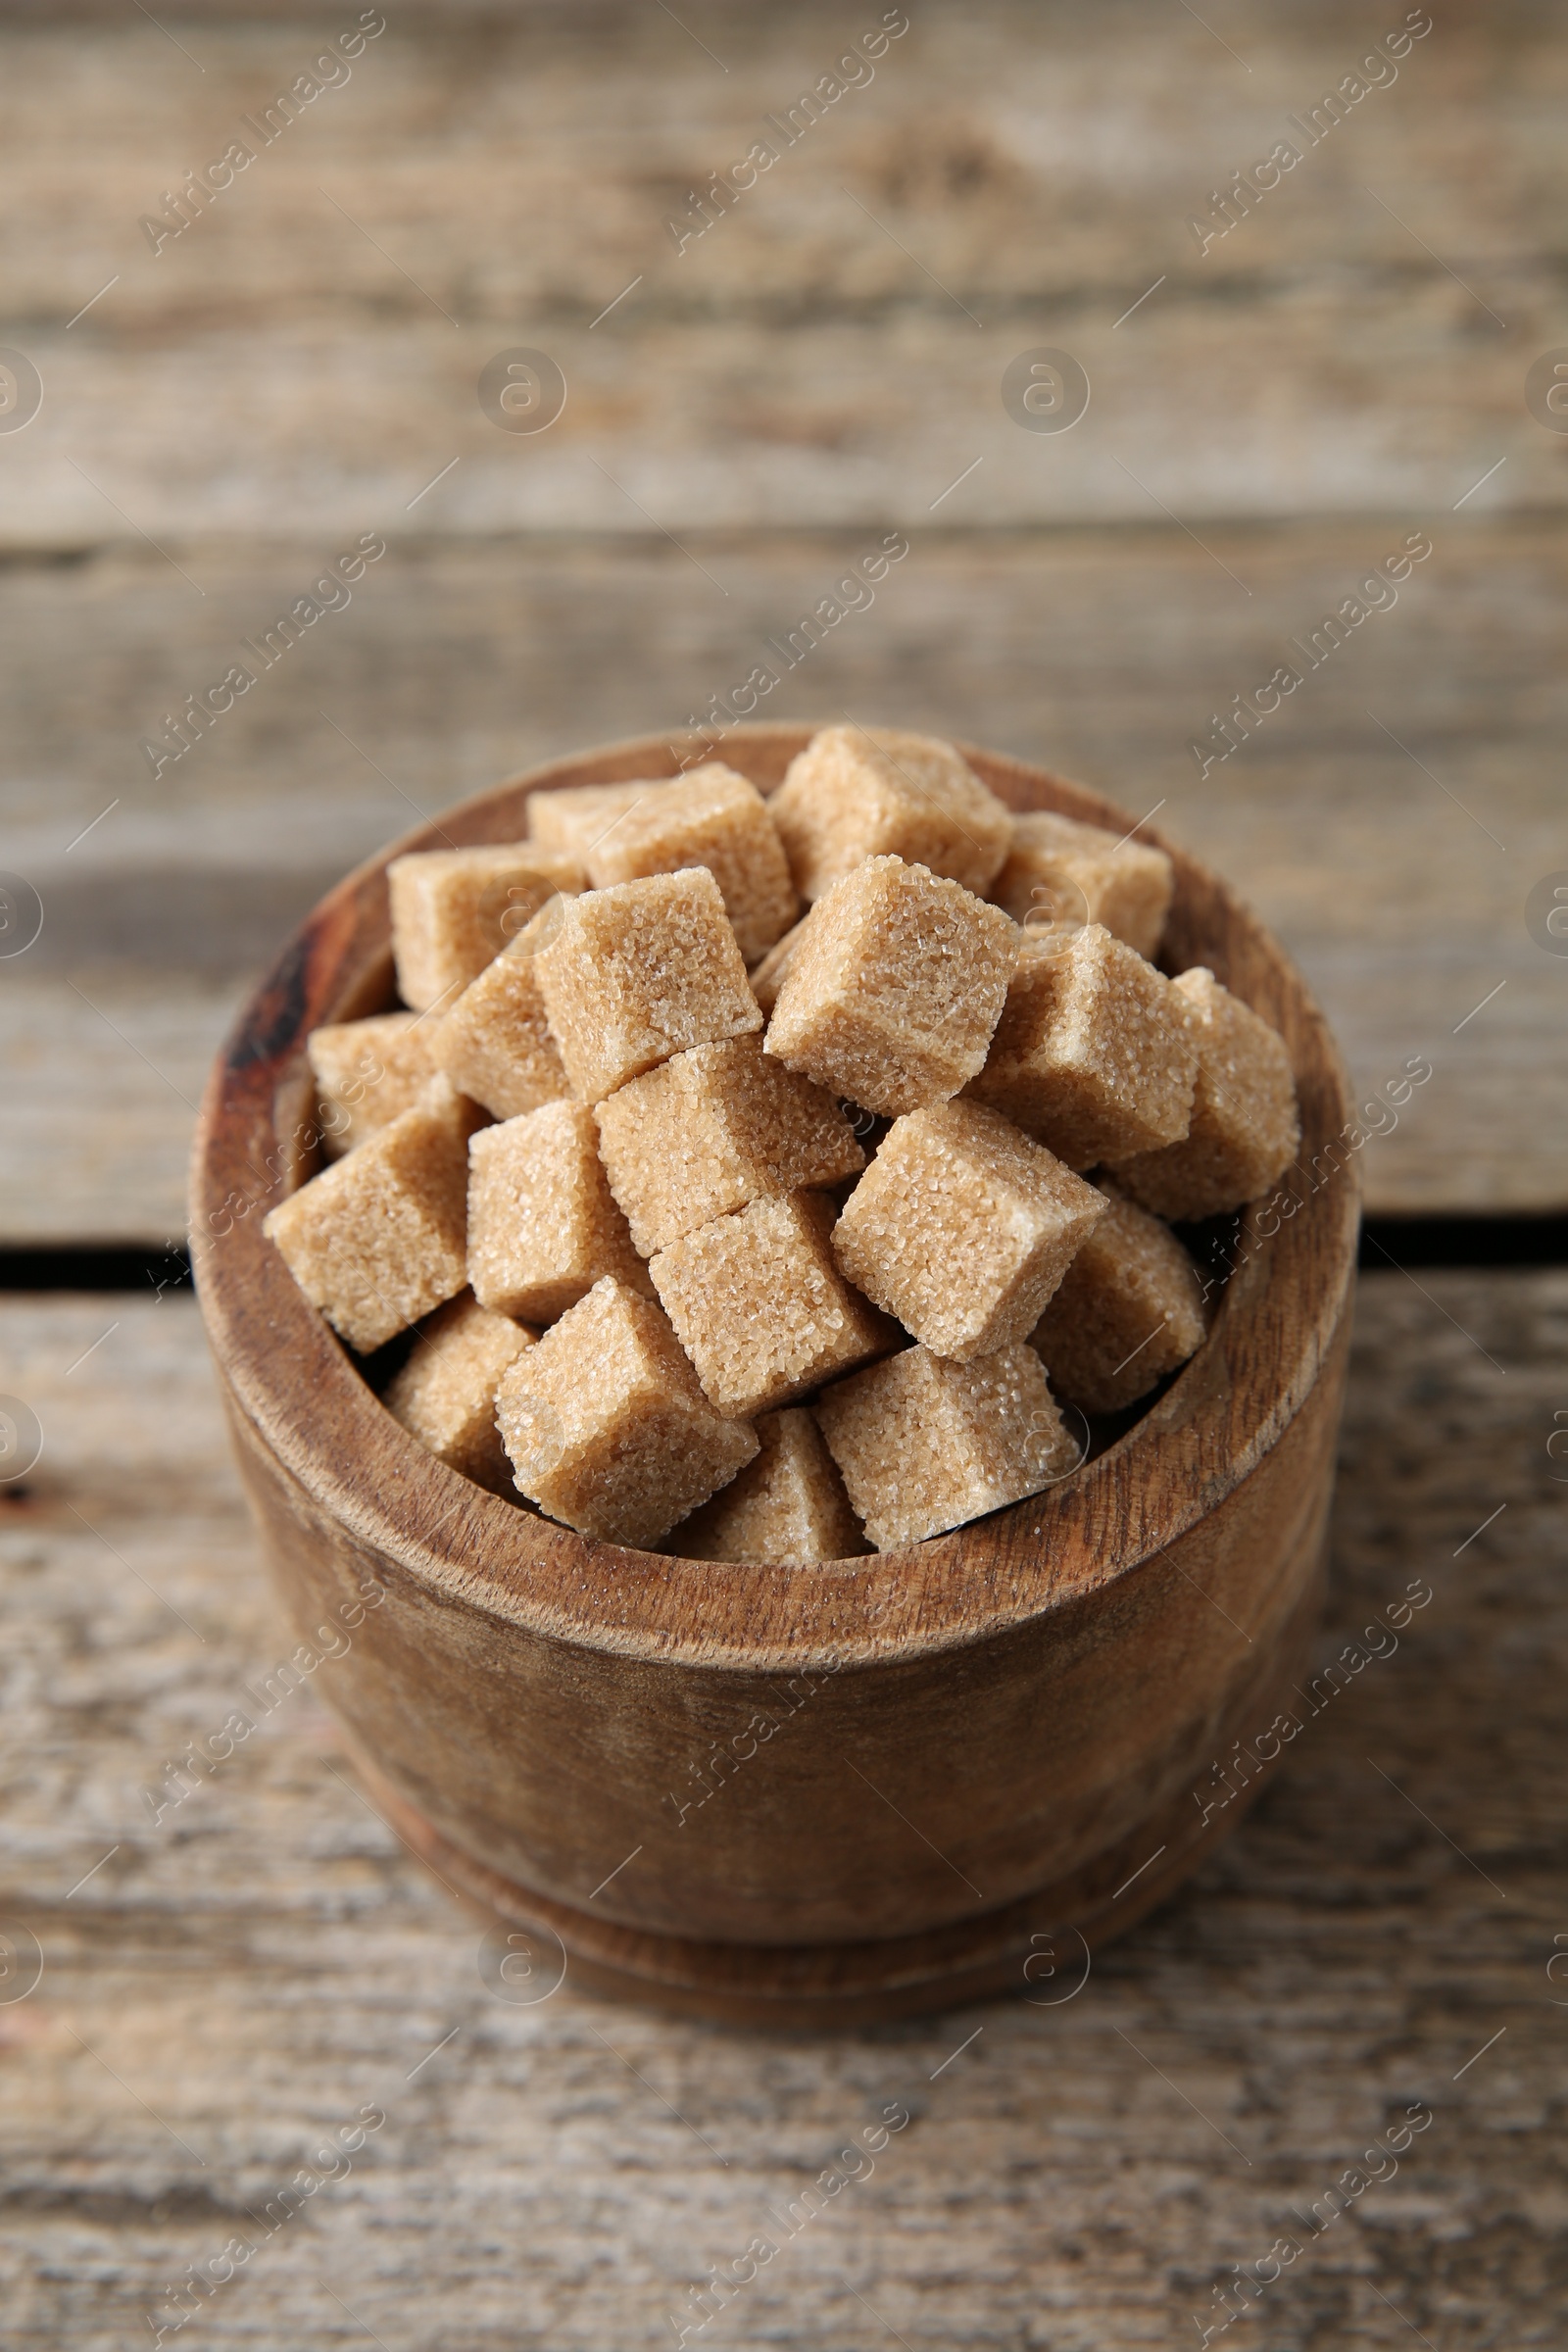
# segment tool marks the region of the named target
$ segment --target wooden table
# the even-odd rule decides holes
[[[594,2005],[567,1984],[532,2006],[498,1996],[475,1930],[400,1852],[359,1793],[318,1691],[279,1690],[287,1641],[259,1573],[177,1256],[190,1105],[238,996],[323,883],[393,831],[537,757],[701,711],[890,531],[910,551],[776,688],[766,714],[895,717],[1040,758],[1146,810],[1239,880],[1301,959],[1368,1088],[1424,1054],[1435,1076],[1363,1161],[1383,1242],[1407,1262],[1391,1219],[1565,1208],[1564,979],[1528,894],[1568,862],[1561,789],[1564,437],[1526,405],[1526,370],[1564,334],[1548,231],[1563,200],[1561,21],[1545,7],[1452,8],[1206,252],[1189,227],[1403,12],[983,4],[911,7],[909,28],[683,251],[665,228],[881,12],[409,7],[182,232],[154,251],[139,221],[321,54],[322,29],[268,10],[12,16],[5,51],[8,342],[39,369],[42,411],[0,442],[0,628],[10,659],[3,865],[41,897],[41,937],[1,964],[0,1384],[42,1427],[37,1467],[0,1489],[9,1695],[0,1995],[43,1980],[1,2007],[8,2155],[0,2250],[8,2341],[106,2352],[173,2325],[179,2281],[238,2237],[257,2248],[178,2333],[213,2344],[622,2348],[665,2342],[1128,2347],[1197,2341],[1261,2285],[1251,2340],[1264,2347],[1555,2344],[1564,2298],[1568,1917],[1561,1892],[1565,1274],[1385,1265],[1363,1278],[1323,1659],[1359,1647],[1256,1810],[1189,1890],[1122,1946],[1009,2004],[842,2039],[773,2041]],[[365,532],[388,550],[184,757],[154,768],[141,748]],[[569,396],[547,433],[499,433],[474,395],[485,363],[521,346],[554,356]],[[1020,431],[998,392],[1007,363],[1042,346],[1076,356],[1093,397],[1068,433]],[[1433,551],[1316,665],[1290,651],[1413,532]],[[43,1245],[127,1248],[132,1290],[27,1293]],[[1223,761],[1189,748],[1285,661],[1301,685]],[[858,2127],[909,2117],[809,2221],[802,2197]],[[727,2312],[691,2295],[759,2237],[777,2248]],[[179,1757],[240,1710],[256,1728],[220,1771],[181,1780]],[[1413,2103],[1433,2118],[1396,2160],[1363,2158]],[[315,2153],[368,2110],[386,2119],[329,2168]]]

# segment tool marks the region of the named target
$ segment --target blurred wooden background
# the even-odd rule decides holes
[[[1562,786],[1565,437],[1526,411],[1524,375],[1560,333],[1566,50],[1551,8],[1453,6],[1229,233],[1202,253],[1187,224],[1405,13],[1233,4],[1201,20],[1173,0],[1101,7],[930,6],[707,233],[678,252],[665,226],[883,12],[667,9],[404,10],[182,233],[154,250],[139,225],[318,56],[332,18],[12,14],[0,119],[7,333],[42,375],[42,413],[0,442],[0,626],[10,657],[4,861],[43,896],[38,946],[5,967],[9,1119],[0,1146],[0,1239],[158,1238],[179,1230],[188,1102],[240,990],[327,879],[425,810],[563,748],[683,719],[726,689],[890,526],[912,553],[769,699],[772,714],[874,714],[986,741],[1085,777],[1222,863],[1298,952],[1368,1088],[1425,1052],[1437,1075],[1406,1122],[1366,1154],[1368,1199],[1382,1208],[1551,1207],[1568,1199],[1567,964],[1529,938],[1522,909],[1533,882],[1568,862]],[[390,552],[192,751],[154,779],[139,746],[366,530]],[[1188,745],[1414,528],[1435,552],[1232,759],[1200,777]],[[1061,435],[1019,430],[999,395],[1006,362],[1037,346],[1070,349],[1091,378],[1089,413]],[[564,414],[537,437],[498,431],[475,393],[486,361],[517,346],[547,349],[567,378]]]
[[[423,814],[558,750],[687,720],[894,528],[911,551],[767,701],[764,714],[893,719],[989,743],[1086,778],[1223,866],[1298,954],[1368,1089],[1425,1054],[1435,1076],[1362,1160],[1379,1210],[1541,1210],[1568,1206],[1568,963],[1530,935],[1526,897],[1568,860],[1563,782],[1566,437],[1526,405],[1531,365],[1568,340],[1563,250],[1568,36],[1547,0],[1434,0],[1432,28],[1206,253],[1185,224],[1405,21],[1406,10],[1231,0],[909,0],[907,28],[707,234],[678,251],[664,224],[884,17],[872,6],[404,6],[213,205],[155,253],[142,227],[361,12],[37,5],[0,19],[0,338],[39,371],[41,412],[0,439],[1,866],[40,894],[42,936],[0,965],[0,1245],[177,1239],[191,1109],[231,1010],[296,917],[345,865]],[[3,1385],[40,1417],[44,1456],[0,1508],[11,1617],[8,1838],[0,1931],[37,1935],[45,1984],[0,2011],[10,2112],[0,2278],[19,2344],[120,2347],[363,2100],[389,2114],[362,2163],[180,2333],[192,2344],[625,2348],[674,2339],[666,2316],[886,2098],[918,2109],[880,2171],[694,2342],[1140,2347],[1200,2337],[1218,2285],[1260,2258],[1412,2097],[1437,2125],[1264,2299],[1258,2346],[1555,2344],[1561,2312],[1563,2017],[1550,1977],[1562,1824],[1560,1516],[1561,1275],[1367,1277],[1337,1537],[1336,1643],[1421,1575],[1436,1593],[1402,1646],[1324,1716],[1238,1840],[1063,2009],[1002,2008],[844,2042],[775,2045],[557,1999],[512,2010],[482,1988],[471,1932],[411,1869],[349,1785],[328,1717],[302,1691],[224,1776],[154,1826],[144,1792],[288,1647],[256,1572],[188,1298],[5,1301]],[[139,747],[366,531],[388,552],[189,754],[154,777]],[[1413,531],[1434,551],[1233,757],[1201,776],[1188,746]],[[1072,353],[1093,394],[1070,432],[1023,432],[1002,405],[1003,369],[1039,346]],[[480,410],[480,370],[519,346],[548,352],[569,390],[548,432],[506,435]]]

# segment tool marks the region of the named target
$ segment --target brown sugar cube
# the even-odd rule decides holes
[[[608,1274],[646,1294],[651,1290],[646,1269],[634,1250],[624,1216],[612,1196],[599,1156],[593,1115],[583,1104],[558,1100],[530,1113],[480,1130],[469,1147],[467,1275],[480,1305],[522,1321],[552,1323]]]
[[[502,1375],[523,1350],[536,1343],[537,1333],[485,1309],[466,1292],[438,1309],[427,1323],[413,1353],[383,1394],[384,1405],[420,1444],[455,1470],[478,1484],[505,1494],[515,1491],[495,1421],[495,1395]]]
[[[819,1195],[759,1200],[683,1237],[656,1255],[648,1266],[654,1286],[712,1405],[727,1416],[747,1417],[788,1402],[896,1344],[896,1331],[839,1276],[829,1240],[833,1206]]]
[[[1009,918],[955,883],[892,856],[871,858],[845,877],[814,908],[789,965],[766,1031],[765,1051],[790,1067],[872,1111],[896,1115],[953,1096],[980,1070],[1005,998],[1020,934]]]
[[[966,1093],[996,1108],[1078,1170],[1176,1142],[1187,1132],[1198,1061],[1193,1018],[1187,1002],[1159,972],[1100,924],[1025,939],[985,1066]]]
[[[262,1230],[277,1247],[301,1288],[351,1347],[362,1353],[372,1349],[461,1291],[465,1285],[467,1140],[476,1113],[437,1077],[417,1103],[307,1183],[268,1214]]]
[[[843,1210],[831,1238],[838,1266],[860,1291],[899,1319],[919,1342],[940,1355],[964,1361],[1024,1340],[1104,1211],[1103,1197],[998,1113],[962,1101],[926,1107],[895,1121]]]
[[[777,996],[799,944],[806,934],[813,909],[788,932],[749,975],[753,993],[764,1013],[770,1015],[776,1004]],[[858,1140],[862,1142],[877,1130],[886,1128],[886,1119],[845,1099],[841,1105]],[[838,1181],[840,1187],[853,1181],[853,1174]]]
[[[690,1558],[797,1566],[862,1555],[867,1548],[836,1467],[808,1408],[797,1407],[762,1415],[755,1425],[761,1451],[734,1481],[681,1526],[668,1547]]]
[[[846,724],[822,729],[794,760],[768,805],[799,892],[812,902],[866,858],[893,854],[982,895],[988,891],[1008,853],[1013,821],[1010,812],[983,784],[950,743],[914,733]]]
[[[631,808],[666,788],[665,781],[649,779],[611,784],[537,790],[529,795],[527,806],[530,840],[540,848],[572,858],[585,867],[591,852]]]
[[[581,891],[585,879],[579,862],[524,843],[412,854],[394,859],[388,867],[393,946],[399,988],[406,1004],[422,1010],[449,1000],[473,980],[554,893]]]
[[[536,956],[536,967],[551,1028],[574,1094],[592,1103],[672,1054],[706,1043],[759,1030],[762,1024],[716,881],[700,867],[612,886],[568,902],[554,939]]]
[[[553,896],[438,1020],[432,1021],[431,1053],[454,1086],[504,1121],[569,1095],[564,1068],[550,1031],[533,959],[555,931],[564,900]]]
[[[1254,1199],[1276,1181],[1298,1152],[1299,1128],[1290,1057],[1283,1041],[1269,1025],[1200,966],[1183,973],[1172,986],[1194,1016],[1198,1056],[1197,1083],[1187,1138],[1117,1166],[1118,1181],[1144,1205],[1162,1216],[1188,1221],[1216,1214]]]
[[[1054,1393],[1092,1413],[1115,1411],[1137,1400],[1194,1353],[1205,1336],[1201,1281],[1191,1257],[1161,1221],[1112,1193],[1103,1212],[1075,1257],[1029,1340],[1046,1365]]]
[[[828,1186],[864,1168],[865,1157],[838,1102],[814,1084],[766,1056],[756,1035],[694,1048],[624,1085],[596,1107],[601,1152],[615,1200],[627,1215],[636,1249],[649,1257],[687,1233],[760,1197]]]
[[[750,971],[749,978],[754,997],[765,1014],[771,1013],[791,959],[804,932],[806,917],[786,933]]]
[[[323,1152],[329,1159],[340,1156],[415,1104],[438,1067],[432,1054],[434,1024],[405,1009],[316,1029],[307,1040],[307,1053],[316,1082]]]
[[[990,894],[1016,921],[1033,925],[1059,920],[1099,923],[1148,958],[1155,954],[1172,896],[1174,871],[1169,857],[1157,848],[1054,812],[1033,812],[1016,816],[1010,853]]]
[[[717,883],[743,957],[749,964],[759,959],[796,920],[800,906],[780,841],[762,797],[748,779],[716,760],[695,767],[679,780],[664,784],[628,808],[583,855],[590,883],[596,888],[694,866],[707,867]]]
[[[883,1551],[945,1531],[1039,1492],[1077,1466],[1080,1448],[1063,1426],[1039,1356],[1021,1344],[961,1364],[916,1346],[827,1390],[814,1406],[818,1423],[870,1541]]]
[[[662,1312],[608,1276],[514,1363],[497,1388],[497,1417],[516,1487],[549,1515],[586,1535],[637,1547],[652,1544],[740,1472],[759,1453],[759,1440],[744,1422],[722,1417],[709,1403]]]

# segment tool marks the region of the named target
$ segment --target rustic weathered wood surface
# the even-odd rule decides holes
[[[138,222],[305,68],[322,36],[276,10],[205,7],[174,24],[90,8],[13,19],[1,35],[10,334],[40,369],[45,405],[26,430],[0,435],[0,612],[9,654],[4,862],[44,894],[40,946],[1,968],[11,1119],[0,1143],[0,1238],[158,1238],[178,1227],[187,1110],[226,1014],[286,926],[342,866],[413,818],[550,752],[681,718],[729,687],[891,526],[912,553],[775,693],[778,714],[876,710],[1039,758],[1161,817],[1252,896],[1300,956],[1367,1088],[1424,1050],[1438,1073],[1415,1114],[1367,1155],[1368,1200],[1382,1209],[1563,1202],[1563,978],[1522,923],[1531,883],[1568,864],[1554,764],[1563,722],[1562,436],[1525,407],[1524,374],[1556,335],[1564,43],[1549,7],[1456,5],[1205,252],[1185,223],[1401,21],[1345,8],[985,5],[915,8],[908,31],[704,236],[678,253],[662,222],[868,26],[830,9],[409,8],[188,227],[154,252]],[[390,551],[195,749],[153,780],[138,746],[368,529]],[[1232,759],[1200,779],[1187,744],[1416,527],[1435,552]],[[1021,432],[1000,402],[1003,367],[1042,343],[1074,351],[1092,381],[1090,411],[1068,434]],[[536,438],[496,431],[474,390],[492,354],[548,347],[569,382],[561,419]]]
[[[1545,1446],[1561,1408],[1568,1276],[1364,1278],[1336,1523],[1333,1622],[1319,1654],[1379,1647],[1297,1738],[1259,1807],[1186,1892],[1099,1961],[1083,1990],[1054,2008],[1006,2003],[844,2037],[775,2041],[585,2001],[570,1984],[530,2008],[485,1988],[475,1928],[405,1858],[362,1799],[317,1692],[276,1673],[292,1646],[260,1576],[189,1296],[7,1301],[0,1313],[7,1385],[39,1415],[46,1446],[25,1497],[0,1505],[10,1613],[5,1918],[37,1936],[46,1973],[32,1996],[3,2008],[6,2168],[2,2278],[9,2341],[106,2352],[142,2340],[167,2289],[239,2234],[260,2249],[178,2341],[267,2348],[380,2341],[393,2352],[659,2345],[695,2283],[765,2234],[779,2254],[695,2343],[990,2344],[1101,2352],[1196,2342],[1218,2285],[1288,2236],[1303,2249],[1264,2294],[1251,2340],[1280,2352],[1426,2340],[1447,2352],[1559,2340],[1567,2205],[1557,2134],[1568,2080],[1564,1896],[1562,1485]],[[267,2202],[367,2103],[387,2115],[343,2178],[265,2240]],[[893,2101],[915,2119],[790,2242],[788,2205]],[[1388,2176],[1314,2237],[1328,2192],[1416,2099],[1436,2118]],[[236,1708],[256,1731],[154,1823],[187,1741],[207,1747]],[[1413,1581],[1433,1594],[1396,1637],[1378,1630]],[[1065,1967],[1033,1992],[1070,1991],[1082,1970]]]
[[[1198,17],[1134,0],[1084,12],[1061,0],[911,6],[906,31],[792,143],[768,127],[884,14],[881,6],[658,9],[625,5],[491,12],[408,8],[269,146],[245,129],[332,28],[192,11],[178,50],[140,16],[14,29],[2,177],[20,336],[51,389],[9,507],[12,545],[70,548],[124,533],[109,498],[153,536],[192,540],[307,518],[326,537],[393,520],[450,460],[462,463],[416,511],[419,529],[735,527],[918,521],[965,466],[985,462],[941,514],[956,524],[1201,515],[1447,511],[1500,458],[1482,511],[1563,503],[1561,444],[1524,410],[1524,370],[1561,332],[1555,244],[1568,172],[1557,128],[1564,52],[1551,7],[1454,0],[1316,143],[1292,127],[1407,11],[1230,4]],[[997,398],[1001,371],[1021,348],[1069,348],[1094,387],[1085,424],[1059,437],[1018,432]],[[562,421],[539,438],[500,434],[479,411],[475,380],[498,349],[544,346],[569,385]],[[258,150],[230,186],[155,253],[140,222],[237,136]],[[781,148],[777,163],[679,252],[665,222],[761,138]],[[1283,139],[1302,157],[1205,251],[1186,223]]]
[[[44,936],[0,971],[0,1242],[178,1235],[191,1109],[223,1023],[279,938],[345,865],[428,810],[558,750],[686,719],[895,526],[912,553],[775,693],[773,713],[906,716],[1042,760],[1143,808],[1238,882],[1298,954],[1367,1087],[1426,1052],[1435,1078],[1362,1158],[1379,1208],[1563,1205],[1565,960],[1527,935],[1527,890],[1568,863],[1560,792],[1563,455],[1523,396],[1529,366],[1561,342],[1563,23],[1545,0],[1443,0],[1431,34],[1206,255],[1183,224],[1406,12],[1133,0],[913,6],[910,30],[711,232],[677,256],[661,224],[882,11],[411,6],[191,229],[154,255],[136,223],[359,13],[305,24],[284,0],[154,13],[24,2],[0,28],[5,342],[39,367],[45,407],[0,446],[0,640],[7,650],[0,864],[43,893]],[[488,1991],[471,1931],[366,1810],[313,1691],[257,1703],[255,1736],[155,1825],[142,1793],[274,1674],[288,1644],[260,1580],[187,1298],[5,1302],[0,1387],[32,1402],[48,1441],[29,1497],[0,1502],[8,1565],[7,1911],[45,1945],[43,1985],[1,2011],[5,2330],[23,2344],[117,2352],[297,2171],[369,2101],[388,2121],[181,2334],[190,2343],[473,2351],[673,2342],[690,2285],[771,2230],[781,2252],[694,2343],[991,2344],[1108,2352],[1200,2339],[1220,2283],[1287,2234],[1303,2245],[1251,2323],[1265,2347],[1555,2345],[1564,2299],[1561,2008],[1561,1591],[1563,1278],[1366,1280],[1339,1513],[1337,1622],[1357,1632],[1417,1575],[1435,1597],[1308,1727],[1242,1834],[1065,2004],[783,2045],[556,1997],[522,2008]],[[193,753],[153,779],[137,746],[367,529],[390,551]],[[1187,742],[1413,528],[1435,552],[1234,758],[1200,780]],[[547,435],[503,439],[477,407],[479,368],[519,344],[555,354],[569,400]],[[1094,396],[1070,434],[1025,435],[1000,407],[1003,366],[1040,344],[1076,353]],[[894,2100],[915,2119],[787,2245],[771,2218]],[[1312,2208],[1413,2097],[1436,2113],[1397,2170],[1314,2238]]]
[[[1325,1004],[1361,1089],[1382,1087],[1413,1054],[1432,1059],[1435,1078],[1364,1155],[1368,1201],[1377,1209],[1560,1206],[1568,1158],[1568,959],[1544,953],[1525,929],[1524,899],[1536,878],[1568,865],[1557,757],[1568,710],[1560,667],[1568,580],[1557,525],[1531,519],[1467,524],[1461,515],[1386,611],[1320,666],[1243,752],[1200,777],[1187,741],[1234,693],[1260,685],[1295,635],[1402,536],[1402,521],[1306,523],[1267,534],[1209,526],[1204,536],[1254,591],[1245,599],[1179,531],[925,538],[775,691],[769,716],[878,715],[942,728],[1073,774],[1156,821],[1228,876],[1277,928]],[[78,568],[0,573],[14,718],[4,863],[35,881],[46,909],[37,945],[0,967],[9,1102],[0,1141],[0,1236],[159,1239],[180,1228],[192,1104],[237,999],[307,906],[352,861],[453,800],[552,753],[686,717],[731,687],[877,537],[876,533],[701,546],[723,599],[668,546],[441,545],[393,553],[195,749],[153,780],[136,743],[182,695],[221,676],[239,645],[312,577],[320,549],[203,549],[204,605],[145,553],[93,556]]]

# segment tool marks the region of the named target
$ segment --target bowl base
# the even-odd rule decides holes
[[[1092,1953],[1124,1934],[1170,1894],[1236,1824],[1270,1774],[1268,1766],[1209,1824],[1197,1823],[1191,1798],[1155,1814],[1082,1868],[1003,1908],[949,1925],[888,1939],[789,1945],[691,1939],[628,1927],[538,1892],[482,1865],[452,1842],[356,1748],[351,1751],[369,1797],[406,1847],[468,1909],[490,1923],[517,1932],[521,1975],[515,1999],[526,2002],[534,1976],[553,1990],[562,1983],[599,1995],[750,2027],[827,2031],[927,2013],[1011,1992],[1038,2006],[1063,2006],[1089,1980]]]

